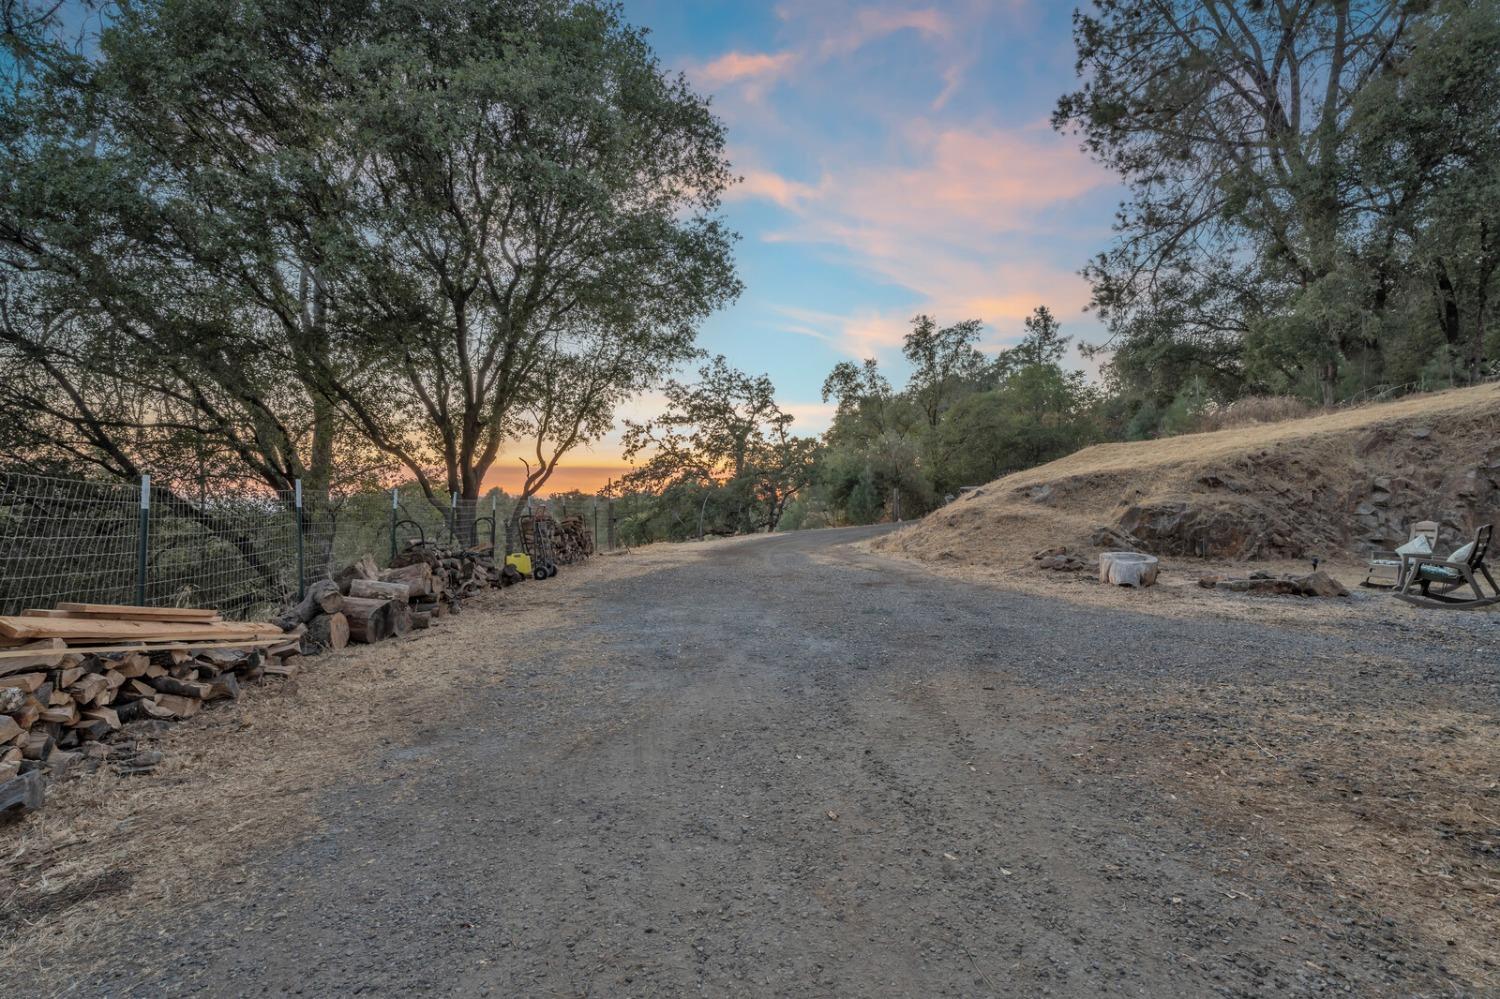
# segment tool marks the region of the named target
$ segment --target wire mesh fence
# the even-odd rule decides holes
[[[64,601],[218,608],[227,618],[265,618],[298,597],[305,585],[367,554],[384,566],[413,541],[489,550],[497,556],[526,549],[518,525],[541,516],[566,527],[573,539],[568,562],[616,547],[614,503],[604,498],[575,496],[560,503],[531,502],[518,512],[512,500],[497,492],[475,500],[452,496],[444,506],[411,486],[330,498],[303,497],[300,489],[277,491],[247,483],[177,486],[144,478],[140,484],[103,482],[0,471],[0,614],[15,614],[30,607],[47,608]]]

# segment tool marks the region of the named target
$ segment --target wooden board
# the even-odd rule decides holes
[[[106,619],[71,619],[8,616],[0,618],[0,635],[24,638],[59,638],[72,643],[108,642],[132,639],[149,640],[223,640],[230,641],[282,636],[282,630],[273,624],[262,622],[214,623]]]
[[[218,610],[210,608],[204,609],[136,606],[132,605],[107,605],[71,602],[59,602],[56,606],[57,611],[122,618],[185,622],[209,622],[219,618]]]
[[[136,652],[214,650],[261,648],[280,643],[282,638],[264,638],[230,641],[139,641],[134,643],[105,646],[87,646],[71,649],[73,653],[88,655],[127,652]],[[13,657],[28,657],[36,655],[31,649],[0,649],[0,672],[6,672],[6,659]]]

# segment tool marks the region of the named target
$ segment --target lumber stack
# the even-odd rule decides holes
[[[223,621],[215,611],[64,603],[54,608],[0,618],[0,819],[40,807],[44,780],[109,760],[130,773],[154,765],[160,755],[139,752],[133,732],[137,723],[173,722],[191,718],[210,703],[237,699],[243,686],[271,677],[291,678],[301,669],[300,636],[289,636],[273,623]]]

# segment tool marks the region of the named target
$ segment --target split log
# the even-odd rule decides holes
[[[15,818],[42,807],[44,800],[44,785],[42,775],[38,772],[34,771],[6,781],[0,785],[0,817],[7,819]]]
[[[1105,552],[1100,555],[1099,580],[1105,583],[1142,588],[1152,586],[1156,581],[1159,569],[1158,559],[1153,556],[1132,552]]]
[[[176,719],[186,719],[196,714],[201,707],[202,701],[196,698],[163,693],[157,695],[154,705],[149,701],[142,701],[147,713],[154,717]]]
[[[342,594],[348,595],[350,583],[355,579],[375,580],[380,578],[380,572],[371,556],[366,555],[358,561],[341,570],[334,576],[333,580]]]
[[[430,627],[433,619],[433,614],[429,611],[413,611],[411,615],[413,630],[423,630]]]
[[[229,699],[234,700],[238,698],[240,690],[238,681],[233,673],[223,673],[209,684],[211,689],[207,700]]]
[[[404,603],[410,602],[412,590],[411,584],[401,581],[387,581],[355,580],[350,583],[350,595],[354,597],[389,600],[397,600]]]
[[[127,679],[144,676],[150,664],[150,657],[144,654],[137,653],[124,656],[115,664],[114,669]]]
[[[12,718],[8,715],[0,715],[0,743],[7,743],[11,741],[21,734],[23,730],[21,726]]]
[[[208,698],[212,691],[212,684],[196,681],[179,680],[170,677],[154,678],[148,682],[155,690],[163,694],[193,698],[201,700]]]
[[[331,614],[339,612],[342,608],[343,594],[348,585],[329,579],[323,579],[315,582],[308,586],[304,598],[277,621],[282,624],[285,630],[291,631],[297,623],[307,623],[320,614]]]
[[[105,721],[111,731],[117,730],[122,726],[116,710],[105,708],[92,708],[84,712],[84,718],[91,720]]]
[[[5,649],[5,660],[0,661],[0,675],[58,668],[66,655],[66,644],[61,638],[47,637],[35,641],[28,641],[23,644]]]
[[[316,617],[308,624],[307,639],[319,647],[335,651],[346,647],[350,639],[350,625],[345,614],[340,612]]]
[[[22,710],[31,696],[29,693],[17,687],[0,687],[0,715],[12,715]]]
[[[69,725],[74,723],[80,718],[77,703],[70,697],[64,705],[58,706],[47,706],[39,712],[39,721]]]
[[[44,760],[55,747],[56,741],[51,734],[43,730],[35,730],[26,734],[19,743],[24,758],[31,760]]]
[[[46,681],[46,673],[35,672],[4,677],[0,677],[0,688],[15,688],[27,693],[35,693]]]

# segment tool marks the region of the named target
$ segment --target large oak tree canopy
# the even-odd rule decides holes
[[[563,450],[603,434],[614,406],[690,356],[697,324],[739,291],[718,199],[730,180],[722,125],[682,78],[664,73],[639,31],[623,23],[614,5],[560,0],[421,0],[376,4],[279,0],[159,0],[122,4],[86,73],[52,74],[10,108],[9,158],[26,176],[7,193],[0,239],[26,270],[12,269],[12,283],[46,284],[84,342],[102,332],[129,348],[157,394],[171,382],[199,431],[215,429],[252,458],[294,451],[296,461],[264,462],[266,477],[307,474],[302,466],[330,451],[290,424],[337,425],[402,464],[443,504],[450,489],[472,499],[507,442],[526,440]]]
[[[1476,146],[1493,150],[1500,133],[1494,98],[1500,94],[1500,10],[1489,0],[1097,0],[1074,16],[1081,88],[1059,100],[1053,124],[1080,134],[1087,150],[1118,173],[1129,187],[1113,243],[1085,272],[1094,285],[1095,303],[1115,335],[1116,371],[1166,399],[1190,380],[1201,379],[1222,399],[1247,391],[1320,392],[1325,402],[1384,381],[1420,374],[1429,357],[1458,377],[1483,376],[1486,302],[1493,296],[1493,272],[1455,277],[1455,262],[1491,252],[1482,226],[1456,226],[1449,208],[1456,199],[1473,219],[1496,220],[1492,160],[1471,155]],[[1428,336],[1444,311],[1442,341]]]

